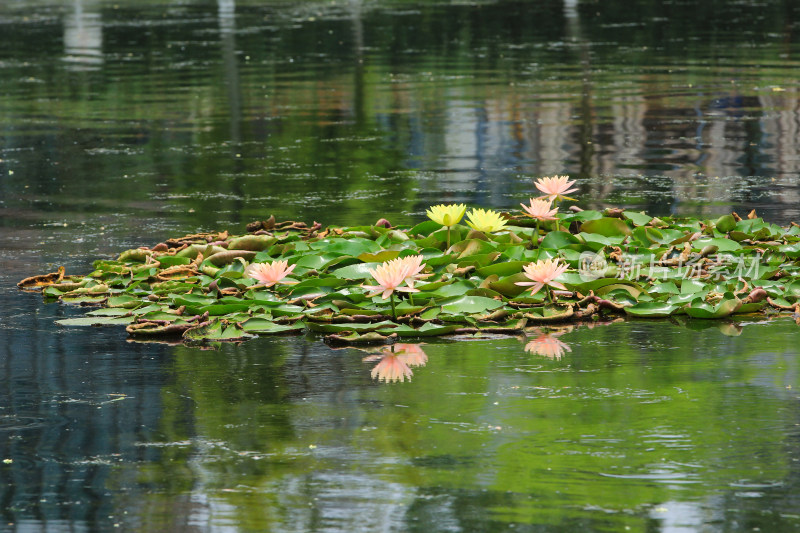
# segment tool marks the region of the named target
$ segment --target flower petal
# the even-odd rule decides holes
[[[544,285],[545,284],[540,282],[535,284],[534,285],[531,290],[531,296],[532,296],[541,290],[541,289]]]

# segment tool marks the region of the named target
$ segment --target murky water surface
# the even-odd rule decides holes
[[[92,260],[183,233],[220,228],[240,233],[247,222],[269,216],[352,226],[386,217],[397,224],[421,220],[428,205],[447,200],[511,210],[531,195],[531,178],[564,173],[578,180],[581,207],[621,206],[650,212],[708,216],[753,209],[775,223],[799,219],[800,87],[797,80],[800,7],[791,2],[636,1],[432,2],[350,0],[295,2],[220,0],[10,0],[0,3],[0,458],[0,531],[800,531],[800,420],[797,327],[791,319],[746,323],[636,321],[529,333],[528,337],[431,342],[404,354],[333,350],[314,337],[265,338],[213,350],[128,342],[122,329],[65,329],[53,321],[82,313],[15,291],[16,280],[63,264],[73,273],[87,271]],[[385,383],[399,372],[411,381]]]

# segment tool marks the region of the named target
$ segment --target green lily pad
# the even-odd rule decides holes
[[[465,313],[469,314],[476,313],[481,313],[489,310],[493,310],[503,306],[503,302],[490,298],[478,296],[463,296],[449,299],[442,303],[441,307],[445,312],[454,313]]]
[[[663,243],[665,239],[664,233],[656,228],[648,227],[637,227],[632,231],[633,238],[644,246],[650,246],[654,244]]]
[[[627,219],[631,221],[635,226],[643,226],[649,223],[654,218],[642,212],[626,211],[623,212],[623,216]]]
[[[557,250],[573,244],[580,244],[580,240],[572,234],[561,231],[552,231],[546,235],[540,244],[540,248],[545,249],[553,249]]]
[[[131,316],[110,317],[96,316],[84,316],[86,317],[73,318],[57,320],[56,323],[63,326],[103,326],[126,325],[135,321],[135,317]]]
[[[379,345],[392,343],[397,339],[397,334],[384,335],[375,331],[360,333],[352,331],[345,331],[338,334],[330,334],[325,337],[325,342],[332,344],[355,345]]]
[[[374,270],[382,263],[360,263],[336,269],[331,272],[332,275],[342,279],[357,280],[372,279],[372,274],[368,271]]]
[[[731,315],[737,311],[741,305],[740,299],[731,298],[726,299],[715,305],[711,305],[701,300],[693,301],[685,310],[686,314],[692,318],[711,319],[720,318]]]
[[[358,259],[366,263],[379,263],[395,259],[400,255],[400,250],[383,250],[379,251],[370,253],[364,253],[357,255]]]
[[[183,338],[189,341],[199,342],[210,341],[240,341],[255,337],[254,335],[236,327],[237,326],[227,324],[220,320],[216,320],[207,325],[195,327],[187,330],[182,334]]]
[[[354,237],[356,238],[328,238],[317,241],[308,245],[310,249],[320,251],[324,253],[334,253],[342,255],[357,257],[362,254],[381,252],[381,246],[374,241],[369,239]]]
[[[302,332],[305,328],[304,322],[296,322],[292,324],[288,324],[276,323],[272,321],[260,318],[251,318],[241,323],[243,331],[250,333],[261,335],[285,333],[290,332]]]
[[[741,244],[733,240],[722,238],[706,238],[702,239],[699,239],[693,242],[693,248],[698,250],[708,246],[716,246],[719,252],[727,252],[741,250],[742,248]]]
[[[624,311],[627,315],[645,318],[662,318],[670,316],[678,310],[680,306],[664,302],[640,302],[632,306],[626,307],[625,306]]]
[[[415,328],[405,325],[399,325],[397,328],[390,330],[394,333],[403,338],[426,337],[438,336],[450,334],[456,331],[461,326],[455,325],[438,325],[428,322],[417,328]]]
[[[126,294],[115,296],[110,296],[106,303],[107,306],[113,308],[123,308],[130,309],[142,306],[143,304],[141,298]]]
[[[470,256],[487,254],[495,250],[496,246],[490,242],[479,239],[468,239],[452,245],[449,252],[457,254],[458,259]]]
[[[574,309],[570,306],[553,304],[549,304],[542,307],[530,308],[521,315],[531,323],[537,323],[558,322],[568,319],[574,315]]]
[[[337,333],[347,331],[365,332],[370,331],[377,331],[390,330],[391,333],[400,326],[396,322],[388,321],[361,323],[353,322],[341,323],[319,322],[310,320],[307,323],[307,327],[312,331],[327,333]]]
[[[715,225],[716,229],[722,233],[726,233],[734,229],[736,226],[737,221],[735,219],[732,215],[725,215],[716,220]]]
[[[767,305],[767,301],[760,301],[762,302],[744,303],[734,312],[737,314],[744,314],[755,313],[761,311]]]
[[[608,237],[631,235],[632,231],[630,227],[621,219],[617,218],[604,217],[599,219],[589,221],[584,223],[581,227],[581,232],[598,234]]]
[[[187,257],[173,256],[166,255],[158,256],[158,261],[162,267],[169,267],[174,266],[187,265],[191,263],[191,259]]]
[[[478,269],[476,273],[482,277],[487,277],[492,275],[507,276],[520,273],[525,265],[529,264],[529,261],[506,261],[508,262],[498,263],[481,268]]]

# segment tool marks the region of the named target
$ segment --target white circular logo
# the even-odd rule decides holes
[[[595,280],[600,278],[605,277],[606,271],[608,264],[606,259],[602,253],[588,252],[582,252],[579,257],[579,275],[582,281],[586,282]]]

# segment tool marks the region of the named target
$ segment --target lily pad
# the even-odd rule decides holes
[[[736,312],[742,304],[740,300],[735,298],[726,299],[715,305],[711,305],[701,300],[692,302],[690,306],[685,309],[686,314],[692,318],[711,319],[726,317]]]
[[[22,287],[40,289],[45,298],[58,298],[61,302],[100,307],[84,317],[59,321],[64,325],[124,325],[134,338],[182,334],[190,341],[244,340],[256,334],[288,333],[309,330],[359,341],[370,337],[417,336],[477,332],[511,332],[525,320],[534,324],[587,318],[586,313],[614,313],[634,317],[668,317],[685,314],[695,318],[720,318],[735,313],[762,313],[767,306],[780,312],[793,311],[800,298],[800,229],[779,227],[757,218],[739,222],[727,214],[714,221],[669,217],[654,220],[644,213],[606,210],[622,219],[592,211],[559,214],[557,220],[534,229],[536,222],[511,215],[501,233],[479,232],[456,224],[450,233],[451,249],[445,252],[447,230],[436,223],[422,223],[409,230],[369,226],[319,228],[295,222],[268,223],[271,235],[230,235],[225,231],[165,240],[174,249],[139,249],[123,252],[116,261],[97,260],[92,271],[82,276],[63,276],[63,271],[29,279]],[[555,279],[569,290],[553,294],[556,304],[550,304],[548,289],[533,295],[517,282],[530,281],[522,267],[548,258],[568,268]],[[294,266],[292,274],[267,287],[243,274],[252,262],[272,263],[283,260]],[[369,273],[388,260],[420,255],[423,280],[418,269],[396,273],[405,279],[377,280]],[[392,299],[370,296],[364,285],[382,285],[397,289]],[[419,292],[405,293],[412,284]]]
[[[276,323],[270,320],[259,318],[251,318],[241,323],[243,332],[251,333],[261,335],[274,334],[292,332],[301,332],[305,330],[305,324],[302,322],[296,322],[292,324],[288,324]]]
[[[545,249],[553,249],[557,250],[573,244],[580,244],[579,239],[573,235],[569,233],[561,231],[552,231],[546,235],[540,244],[540,248]]]
[[[599,219],[589,221],[584,223],[581,227],[581,232],[599,234],[607,237],[620,236],[626,236],[631,234],[632,232],[631,228],[622,220],[618,218],[603,217]]]
[[[664,302],[641,302],[632,306],[623,308],[626,314],[632,316],[646,318],[662,318],[670,316],[678,310],[680,306]]]
[[[56,323],[63,326],[104,326],[127,325],[135,321],[135,317],[131,316],[110,317],[96,316],[84,316],[86,317],[73,318],[57,320]]]
[[[649,223],[654,218],[648,215],[643,212],[635,212],[627,210],[623,212],[623,216],[627,219],[632,221],[635,226],[643,226]]]
[[[353,280],[371,279],[372,277],[370,270],[374,270],[382,263],[360,263],[336,269],[331,272],[331,274],[339,278]]]
[[[493,310],[503,306],[503,302],[490,298],[478,296],[464,296],[446,300],[441,307],[445,312],[454,313],[465,313],[469,314],[476,313],[481,313],[489,310]]]

